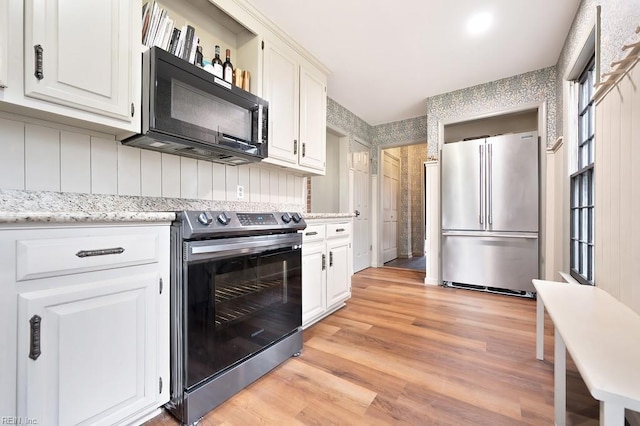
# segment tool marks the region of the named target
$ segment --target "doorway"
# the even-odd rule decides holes
[[[379,266],[383,266],[425,271],[426,267],[424,252],[425,225],[424,200],[424,162],[427,156],[427,143],[421,143],[381,149],[379,171],[380,198],[379,205],[380,212],[378,229],[380,230],[379,250],[381,263]]]
[[[351,165],[350,169],[352,174],[353,186],[352,197],[353,207],[352,211],[355,213],[353,239],[354,273],[362,270],[371,266],[371,233],[370,210],[370,148],[354,139],[351,145]]]

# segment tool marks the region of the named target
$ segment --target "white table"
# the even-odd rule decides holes
[[[592,396],[600,402],[600,425],[624,425],[625,407],[640,412],[640,316],[603,290],[597,287],[547,281],[532,280],[537,292],[537,359],[543,359],[544,309],[546,308],[555,328],[554,373],[555,425],[566,425],[566,348],[569,352]]]

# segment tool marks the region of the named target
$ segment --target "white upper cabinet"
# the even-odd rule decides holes
[[[33,0],[23,1],[9,0],[0,13],[0,22],[5,14],[10,22],[8,33],[10,52],[3,54],[0,44],[0,80],[5,59],[7,68],[4,93],[0,94],[0,107],[5,110],[113,133],[138,132],[140,127],[139,111],[140,107],[141,57],[140,35],[141,31],[140,4],[126,0],[97,0],[89,2],[75,2],[55,0]]]
[[[268,156],[294,165],[298,163],[299,135],[299,67],[296,53],[285,45],[274,41],[269,40],[265,42],[263,83],[264,91],[264,98],[269,101],[269,123],[268,138],[269,142],[268,151]]]
[[[278,38],[274,36],[265,38],[263,66],[263,95],[269,102],[269,149],[267,162],[293,168],[309,174],[324,174],[326,153],[326,75],[306,61],[303,57]]]
[[[299,161],[300,165],[319,170],[324,173],[325,168],[326,148],[326,76],[309,66],[301,65],[300,70],[300,133],[301,151]]]

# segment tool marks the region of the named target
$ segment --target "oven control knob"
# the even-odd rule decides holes
[[[205,226],[209,226],[213,221],[213,218],[211,214],[207,211],[200,213],[197,218],[198,222]]]
[[[217,216],[217,220],[220,224],[224,225],[228,225],[231,219],[230,217],[226,215],[227,214],[223,212]]]
[[[291,220],[292,218],[290,214],[288,213],[284,213],[281,217],[282,221],[286,224],[288,224]]]
[[[292,218],[295,223],[299,223],[301,220],[302,219],[299,213],[293,213],[292,216]]]

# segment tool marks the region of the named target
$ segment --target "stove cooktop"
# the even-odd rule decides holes
[[[265,233],[282,232],[295,232],[306,228],[306,223],[299,213],[279,212],[256,213],[250,212],[206,211],[187,211],[177,212],[174,225],[181,227],[183,239],[204,238],[213,238],[234,235],[257,235]]]

